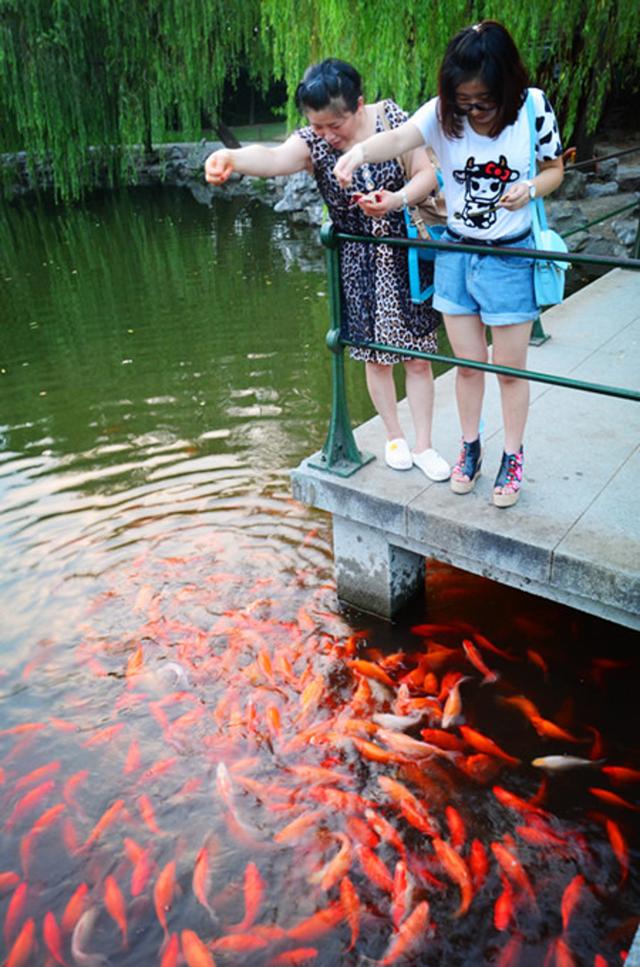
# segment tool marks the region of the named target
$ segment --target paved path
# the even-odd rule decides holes
[[[446,484],[432,484],[416,469],[401,473],[388,470],[383,461],[384,436],[378,416],[356,429],[358,446],[378,458],[349,478],[340,478],[309,468],[305,460],[292,474],[294,494],[305,503],[334,513],[334,532],[338,519],[349,526],[349,542],[361,541],[357,530],[372,527],[394,548],[437,559],[634,628],[640,628],[640,403],[531,382],[531,407],[525,446],[525,483],[519,504],[506,510],[495,509],[489,500],[502,449],[502,430],[496,376],[488,375],[484,409],[484,474],[471,495],[455,496]],[[600,383],[638,389],[640,385],[640,274],[616,269],[544,314],[543,326],[552,339],[529,351],[529,369]],[[459,434],[454,395],[454,370],[437,379],[434,444],[451,462],[456,458]],[[354,604],[385,614],[368,599],[356,600],[363,574],[378,566],[374,551],[342,595],[338,556],[349,553],[343,540],[336,542],[339,593]],[[410,434],[407,401],[401,402],[401,419]]]

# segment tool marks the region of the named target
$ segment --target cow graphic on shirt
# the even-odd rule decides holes
[[[463,170],[453,170],[453,175],[456,181],[465,186],[464,197],[465,204],[462,212],[456,212],[454,217],[461,219],[467,227],[486,229],[493,225],[497,217],[495,211],[491,210],[500,200],[510,183],[521,177],[519,172],[508,167],[506,156],[500,155],[498,161],[490,161],[481,164],[476,162],[473,156],[469,157]]]

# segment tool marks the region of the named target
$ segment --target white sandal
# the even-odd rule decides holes
[[[413,462],[412,456],[407,441],[403,438],[397,438],[386,442],[385,447],[385,461],[388,466],[396,470],[406,470],[411,469]]]
[[[433,448],[429,448],[421,452],[412,454],[413,464],[416,466],[432,481],[439,482],[448,480],[451,474],[451,470],[450,466],[444,458]]]

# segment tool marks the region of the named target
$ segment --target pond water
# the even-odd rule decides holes
[[[331,392],[326,280],[316,234],[241,198],[200,207],[187,192],[136,192],[93,199],[80,208],[10,207],[0,212],[0,911],[2,955],[13,965],[273,964],[586,965],[620,964],[638,925],[639,760],[636,705],[637,639],[625,630],[431,562],[426,596],[393,626],[341,608],[334,590],[329,519],[292,500],[287,471],[324,442]],[[346,366],[352,421],[371,416],[361,366]]]

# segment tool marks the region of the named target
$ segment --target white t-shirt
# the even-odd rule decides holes
[[[508,126],[495,138],[475,133],[466,116],[462,118],[462,137],[451,140],[445,136],[438,121],[437,111],[439,99],[433,98],[421,107],[410,119],[419,129],[427,146],[431,146],[438,158],[443,177],[448,216],[448,225],[459,234],[474,238],[492,239],[519,234],[531,224],[531,210],[529,204],[513,212],[503,208],[493,211],[485,210],[497,202],[511,185],[532,178],[536,173],[530,171],[531,144],[526,102],[522,106],[514,123]],[[532,87],[536,120],[536,158],[540,161],[555,159],[563,153],[555,114],[542,90]]]

